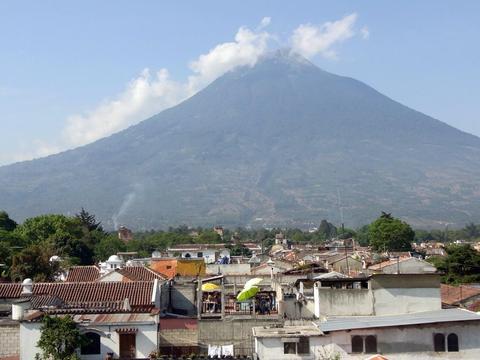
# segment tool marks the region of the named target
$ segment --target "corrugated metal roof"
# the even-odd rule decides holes
[[[444,309],[433,311],[398,315],[380,316],[362,316],[340,317],[332,317],[322,322],[315,322],[323,332],[356,329],[403,326],[438,323],[461,321],[480,321],[480,315],[466,310],[456,309]]]

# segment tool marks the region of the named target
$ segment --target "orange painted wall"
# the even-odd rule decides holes
[[[168,278],[172,278],[176,275],[183,276],[198,276],[196,275],[204,276],[206,273],[206,267],[203,259],[182,259],[164,258],[159,259],[152,259],[151,263],[150,268],[168,277]]]

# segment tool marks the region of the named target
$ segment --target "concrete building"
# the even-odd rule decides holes
[[[480,345],[478,341],[480,334],[480,315],[465,310],[451,309],[389,316],[335,317],[322,322],[317,322],[301,326],[285,326],[281,328],[254,327],[253,332],[255,343],[255,354],[259,360],[306,359],[366,359],[369,355],[382,354],[385,359],[477,359],[480,352]]]
[[[369,316],[403,314],[441,309],[440,282],[440,275],[436,274],[375,274],[369,277],[351,278],[328,278],[317,281],[314,286],[315,316],[320,319],[330,316]]]
[[[147,358],[151,352],[157,351],[158,347],[158,337],[157,333],[158,323],[158,315],[148,313],[132,314],[115,313],[111,314],[105,314],[82,314],[73,316],[74,321],[78,323],[82,333],[84,333],[91,342],[88,346],[81,347],[78,352],[82,360],[96,360],[105,359],[108,353],[112,353],[117,358],[128,359]],[[35,359],[35,354],[40,351],[36,346],[41,334],[40,329],[41,323],[39,318],[28,317],[20,323],[20,360],[30,360]]]
[[[41,320],[45,314],[53,316],[71,315],[81,329],[92,342],[90,346],[79,349],[80,358],[84,360],[105,359],[109,352],[118,358],[147,358],[151,352],[158,350],[158,338],[157,333],[160,303],[160,281],[102,282],[80,282],[34,283],[26,280],[21,284],[0,284],[0,299],[2,303],[10,303],[11,307],[10,333],[8,342],[1,342],[0,349],[4,352],[12,352],[11,346],[15,346],[14,339],[19,338],[17,352],[20,356],[20,360],[35,360],[35,354],[41,352],[36,346],[40,336]],[[0,323],[0,336],[5,333],[7,328]]]
[[[189,259],[193,259],[200,258],[204,259],[206,264],[210,264],[225,261],[229,262],[230,258],[230,250],[226,248],[225,244],[179,244],[174,246],[167,249],[168,257],[179,257]]]

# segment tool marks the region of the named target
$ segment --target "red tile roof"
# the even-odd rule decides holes
[[[15,355],[11,356],[1,357],[0,360],[19,360],[20,358],[20,356],[18,355]]]
[[[168,252],[177,251],[195,251],[199,250],[212,249],[221,250],[226,249],[226,244],[222,243],[218,244],[219,243],[215,243],[211,244],[176,244],[167,249]]]
[[[100,272],[98,267],[91,265],[93,266],[74,266],[70,268],[67,277],[66,282],[87,282],[96,281],[100,276]]]
[[[462,285],[457,287],[458,286],[454,286],[443,284],[441,284],[441,297],[442,303],[449,305],[455,305],[467,299],[480,294],[480,288],[469,286]]]
[[[132,281],[152,281],[156,279],[161,280],[166,280],[167,277],[161,274],[156,271],[144,266],[128,266],[121,269],[115,270],[119,273],[128,279]]]
[[[413,257],[401,257],[397,260],[398,259],[391,259],[372,265],[367,268],[370,270],[382,270],[384,267],[392,265],[397,265],[395,264],[400,263],[407,260],[409,260]]]
[[[70,304],[120,301],[128,298],[131,307],[148,307],[152,305],[151,302],[154,282],[150,281],[136,281],[132,282],[87,282],[59,283],[33,283],[32,295],[54,295],[63,301],[67,306]],[[17,283],[15,284],[0,284],[0,298],[21,298],[22,284]]]

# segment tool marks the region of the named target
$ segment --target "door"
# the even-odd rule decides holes
[[[120,359],[122,360],[135,359],[136,353],[136,334],[120,334]]]

